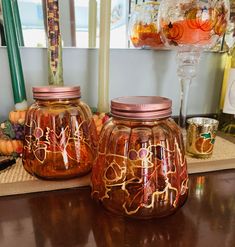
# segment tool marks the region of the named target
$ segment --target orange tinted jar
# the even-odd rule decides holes
[[[87,174],[91,169],[96,155],[97,135],[95,125],[93,121],[91,112],[88,106],[80,100],[80,87],[50,87],[37,87],[33,88],[33,94],[35,101],[28,111],[26,116],[25,129],[25,138],[23,152],[23,166],[29,173],[37,177],[47,179],[63,179],[70,178]]]
[[[111,105],[111,113],[113,116],[104,126],[101,132],[98,147],[98,157],[93,167],[92,174],[92,197],[102,202],[105,207],[112,212],[126,216],[137,218],[150,218],[167,216],[175,212],[186,201],[188,190],[188,176],[183,141],[181,132],[177,124],[170,117],[172,104],[170,99],[159,97],[123,97],[112,100]]]

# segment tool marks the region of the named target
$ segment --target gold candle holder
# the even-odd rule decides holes
[[[216,134],[218,127],[219,121],[218,121],[214,119],[210,118],[194,117],[196,118],[191,118],[187,120],[188,125],[187,129],[186,148],[187,154],[193,157],[198,158],[210,158],[212,155],[215,142]]]

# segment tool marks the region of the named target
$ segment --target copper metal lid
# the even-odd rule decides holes
[[[154,119],[165,118],[171,116],[172,110],[172,102],[170,99],[162,97],[156,96],[128,96],[126,97],[122,97],[114,99],[111,102],[111,111],[112,115],[120,117],[135,119]]]
[[[69,87],[55,86],[44,86],[40,87],[33,87],[33,95],[34,99],[64,99],[79,98],[81,97],[80,86]]]

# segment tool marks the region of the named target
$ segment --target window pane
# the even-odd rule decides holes
[[[46,46],[46,33],[45,33],[43,16],[42,1],[40,0],[18,0],[19,9],[22,27],[23,34],[24,38],[24,42],[26,47],[35,47]]]

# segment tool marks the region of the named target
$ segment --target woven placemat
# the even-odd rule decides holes
[[[63,189],[79,187],[88,186],[90,185],[90,174],[85,176],[73,179],[66,180],[54,181],[41,180],[36,178],[32,176],[24,170],[21,159],[17,159],[16,164],[0,173],[0,196],[12,195],[29,193],[36,192],[49,191]]]
[[[235,145],[234,143],[219,136],[218,137],[217,135],[216,140],[214,147],[213,154],[211,158],[205,159],[193,158],[189,156],[187,156],[188,168],[189,174],[196,173],[214,171],[220,170],[231,169],[235,169]]]
[[[25,171],[22,164],[22,160],[18,158],[16,164],[0,173],[0,196],[20,194],[36,192],[56,190],[62,189],[79,187],[86,186],[90,186],[90,173],[86,176],[74,179],[67,180],[63,181],[50,181],[40,180],[32,176]],[[230,169],[235,169],[235,144],[221,137],[217,136],[213,154],[211,158],[207,159],[200,159],[192,158],[187,156],[188,166],[188,170],[189,174],[205,172],[221,170]]]

